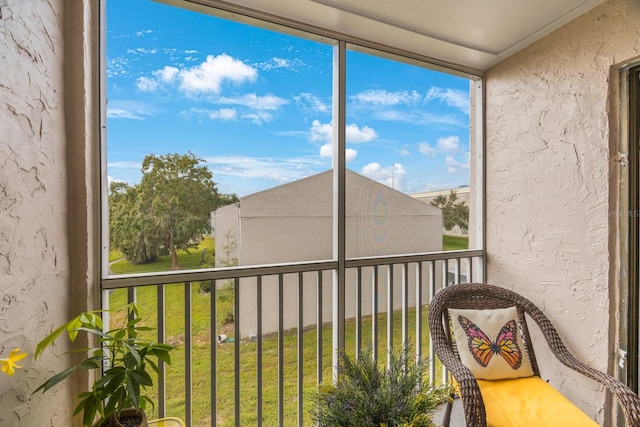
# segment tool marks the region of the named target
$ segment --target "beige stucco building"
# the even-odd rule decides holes
[[[261,265],[294,262],[327,260],[332,258],[332,218],[333,214],[332,183],[333,176],[331,170],[241,198],[239,203],[222,207],[212,214],[213,233],[216,243],[216,266],[227,266],[230,260],[236,260],[239,266]],[[440,210],[347,169],[347,201],[346,210],[347,256],[352,258],[442,251],[442,214]],[[256,334],[256,294],[255,279],[241,279],[240,296],[240,328],[242,337]],[[278,331],[278,276],[263,279],[263,333]],[[284,277],[284,322],[284,330],[297,327],[298,277],[291,274]],[[303,290],[304,310],[304,326],[312,325],[316,320],[317,287],[310,286]],[[323,276],[323,318],[330,321],[332,312],[332,275],[328,270]],[[362,314],[371,314],[372,269],[364,269],[363,273]],[[347,278],[347,318],[355,317],[355,271],[350,271]],[[380,313],[387,311],[386,276],[379,282],[378,309]],[[401,294],[401,271],[394,273],[394,293]],[[415,301],[415,287],[410,287],[410,300]],[[398,297],[394,301],[396,310],[401,308],[401,301]],[[410,271],[409,282],[415,281],[415,271]]]
[[[485,71],[486,257],[487,281],[523,292],[552,318],[565,342],[587,364],[616,375],[620,361],[618,332],[625,320],[618,315],[619,297],[620,231],[616,217],[608,214],[619,206],[618,178],[624,174],[619,162],[620,126],[619,72],[630,62],[640,60],[640,3],[636,0],[608,0]],[[16,345],[32,353],[39,338],[80,310],[93,308],[100,271],[97,219],[99,187],[95,179],[99,145],[97,58],[97,3],[84,0],[0,0],[0,349],[3,354]],[[30,394],[45,378],[67,366],[70,356],[61,344],[36,363],[29,357],[14,378],[0,377],[0,426],[78,425],[79,419],[72,419],[75,395],[89,384],[83,378],[44,394]],[[557,376],[555,372],[567,373],[547,354],[538,354],[550,382],[602,425],[612,425],[608,416],[613,406],[607,394],[593,382],[577,375]]]

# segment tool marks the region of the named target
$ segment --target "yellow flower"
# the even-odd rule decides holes
[[[0,358],[1,370],[10,376],[13,376],[15,372],[15,368],[21,368],[22,366],[15,363],[27,356],[27,353],[20,353],[20,348],[14,348],[10,353],[8,358]]]

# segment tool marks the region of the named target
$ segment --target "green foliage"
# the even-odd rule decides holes
[[[86,352],[87,356],[76,365],[66,369],[50,378],[37,388],[34,393],[41,390],[45,392],[71,375],[77,370],[90,369],[100,370],[106,367],[102,375],[98,375],[91,390],[78,394],[79,401],[73,415],[83,412],[83,425],[88,427],[93,425],[95,418],[99,417],[100,425],[114,416],[118,418],[123,410],[133,408],[144,411],[149,403],[153,407],[153,402],[144,392],[147,387],[154,386],[149,371],[149,367],[159,375],[158,360],[171,364],[170,352],[174,347],[168,344],[156,343],[139,337],[139,333],[152,329],[141,325],[140,307],[134,302],[121,309],[122,325],[104,333],[100,310],[82,313],[56,329],[37,344],[34,356],[35,360],[61,335],[66,333],[71,342],[75,341],[79,333],[85,333],[95,337],[96,347],[76,350]]]
[[[163,250],[168,252],[172,259],[172,269],[179,269],[177,250],[188,250],[198,245],[210,228],[209,218],[211,212],[221,206],[238,201],[235,195],[219,195],[212,174],[206,166],[201,166],[202,160],[190,152],[186,154],[146,155],[142,164],[142,178],[140,184],[131,186],[121,182],[111,183],[109,198],[110,224],[110,239],[111,249],[119,250],[124,253],[127,259],[135,263],[147,263],[153,261]]]
[[[160,241],[153,235],[153,225],[138,207],[139,201],[139,186],[131,186],[123,182],[112,182],[110,186],[109,204],[110,248],[122,252],[125,258],[135,264],[143,264],[154,262],[157,258],[160,245]]]
[[[465,236],[459,236],[443,235],[443,251],[464,250],[469,249],[469,237]]]
[[[390,353],[387,367],[379,367],[377,361],[373,360],[371,351],[363,351],[355,361],[343,353],[339,354],[339,373],[336,383],[324,383],[319,386],[315,404],[311,410],[312,419],[319,427],[433,427],[432,417],[437,405],[449,398],[450,391],[448,387],[431,387],[426,377],[426,365],[416,361],[405,348],[399,355]]]
[[[464,233],[468,233],[469,212],[469,208],[464,201],[458,202],[457,193],[453,189],[448,196],[441,195],[434,198],[430,203],[432,205],[441,209],[443,216],[443,225],[446,231],[450,231],[457,225]]]

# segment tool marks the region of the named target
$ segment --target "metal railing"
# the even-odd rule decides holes
[[[157,330],[157,341],[175,343],[179,348],[170,367],[160,363],[161,374],[157,380],[157,416],[178,416],[184,418],[188,426],[211,425],[309,425],[307,395],[321,382],[331,380],[333,375],[332,356],[337,349],[355,355],[366,349],[382,364],[388,352],[409,345],[418,359],[429,362],[430,380],[436,385],[447,379],[446,373],[434,359],[426,322],[428,305],[435,292],[452,283],[482,281],[484,277],[483,250],[467,250],[411,255],[347,259],[344,288],[345,320],[335,323],[333,283],[337,262],[329,261],[115,276],[102,280],[104,307],[134,300],[155,306],[156,317],[148,320]],[[344,325],[345,349],[338,349],[333,340],[335,326]]]

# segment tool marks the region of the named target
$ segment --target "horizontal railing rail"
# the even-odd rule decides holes
[[[103,307],[142,299],[158,312],[151,323],[157,330],[156,340],[176,344],[178,348],[172,366],[159,365],[161,374],[157,380],[157,416],[183,416],[188,426],[310,425],[309,411],[310,398],[318,383],[332,380],[332,355],[337,349],[332,341],[333,315],[333,280],[338,264],[334,261],[313,261],[285,264],[178,271],[111,276],[102,280]],[[435,293],[443,287],[463,281],[482,281],[484,273],[484,253],[480,249],[434,253],[382,256],[348,259],[345,263],[345,311],[344,334],[347,338],[344,352],[356,355],[367,348],[380,363],[387,360],[387,352],[407,346],[416,351],[416,359],[428,361],[430,378],[433,384],[447,382],[447,373],[434,359],[426,320],[428,304]]]

